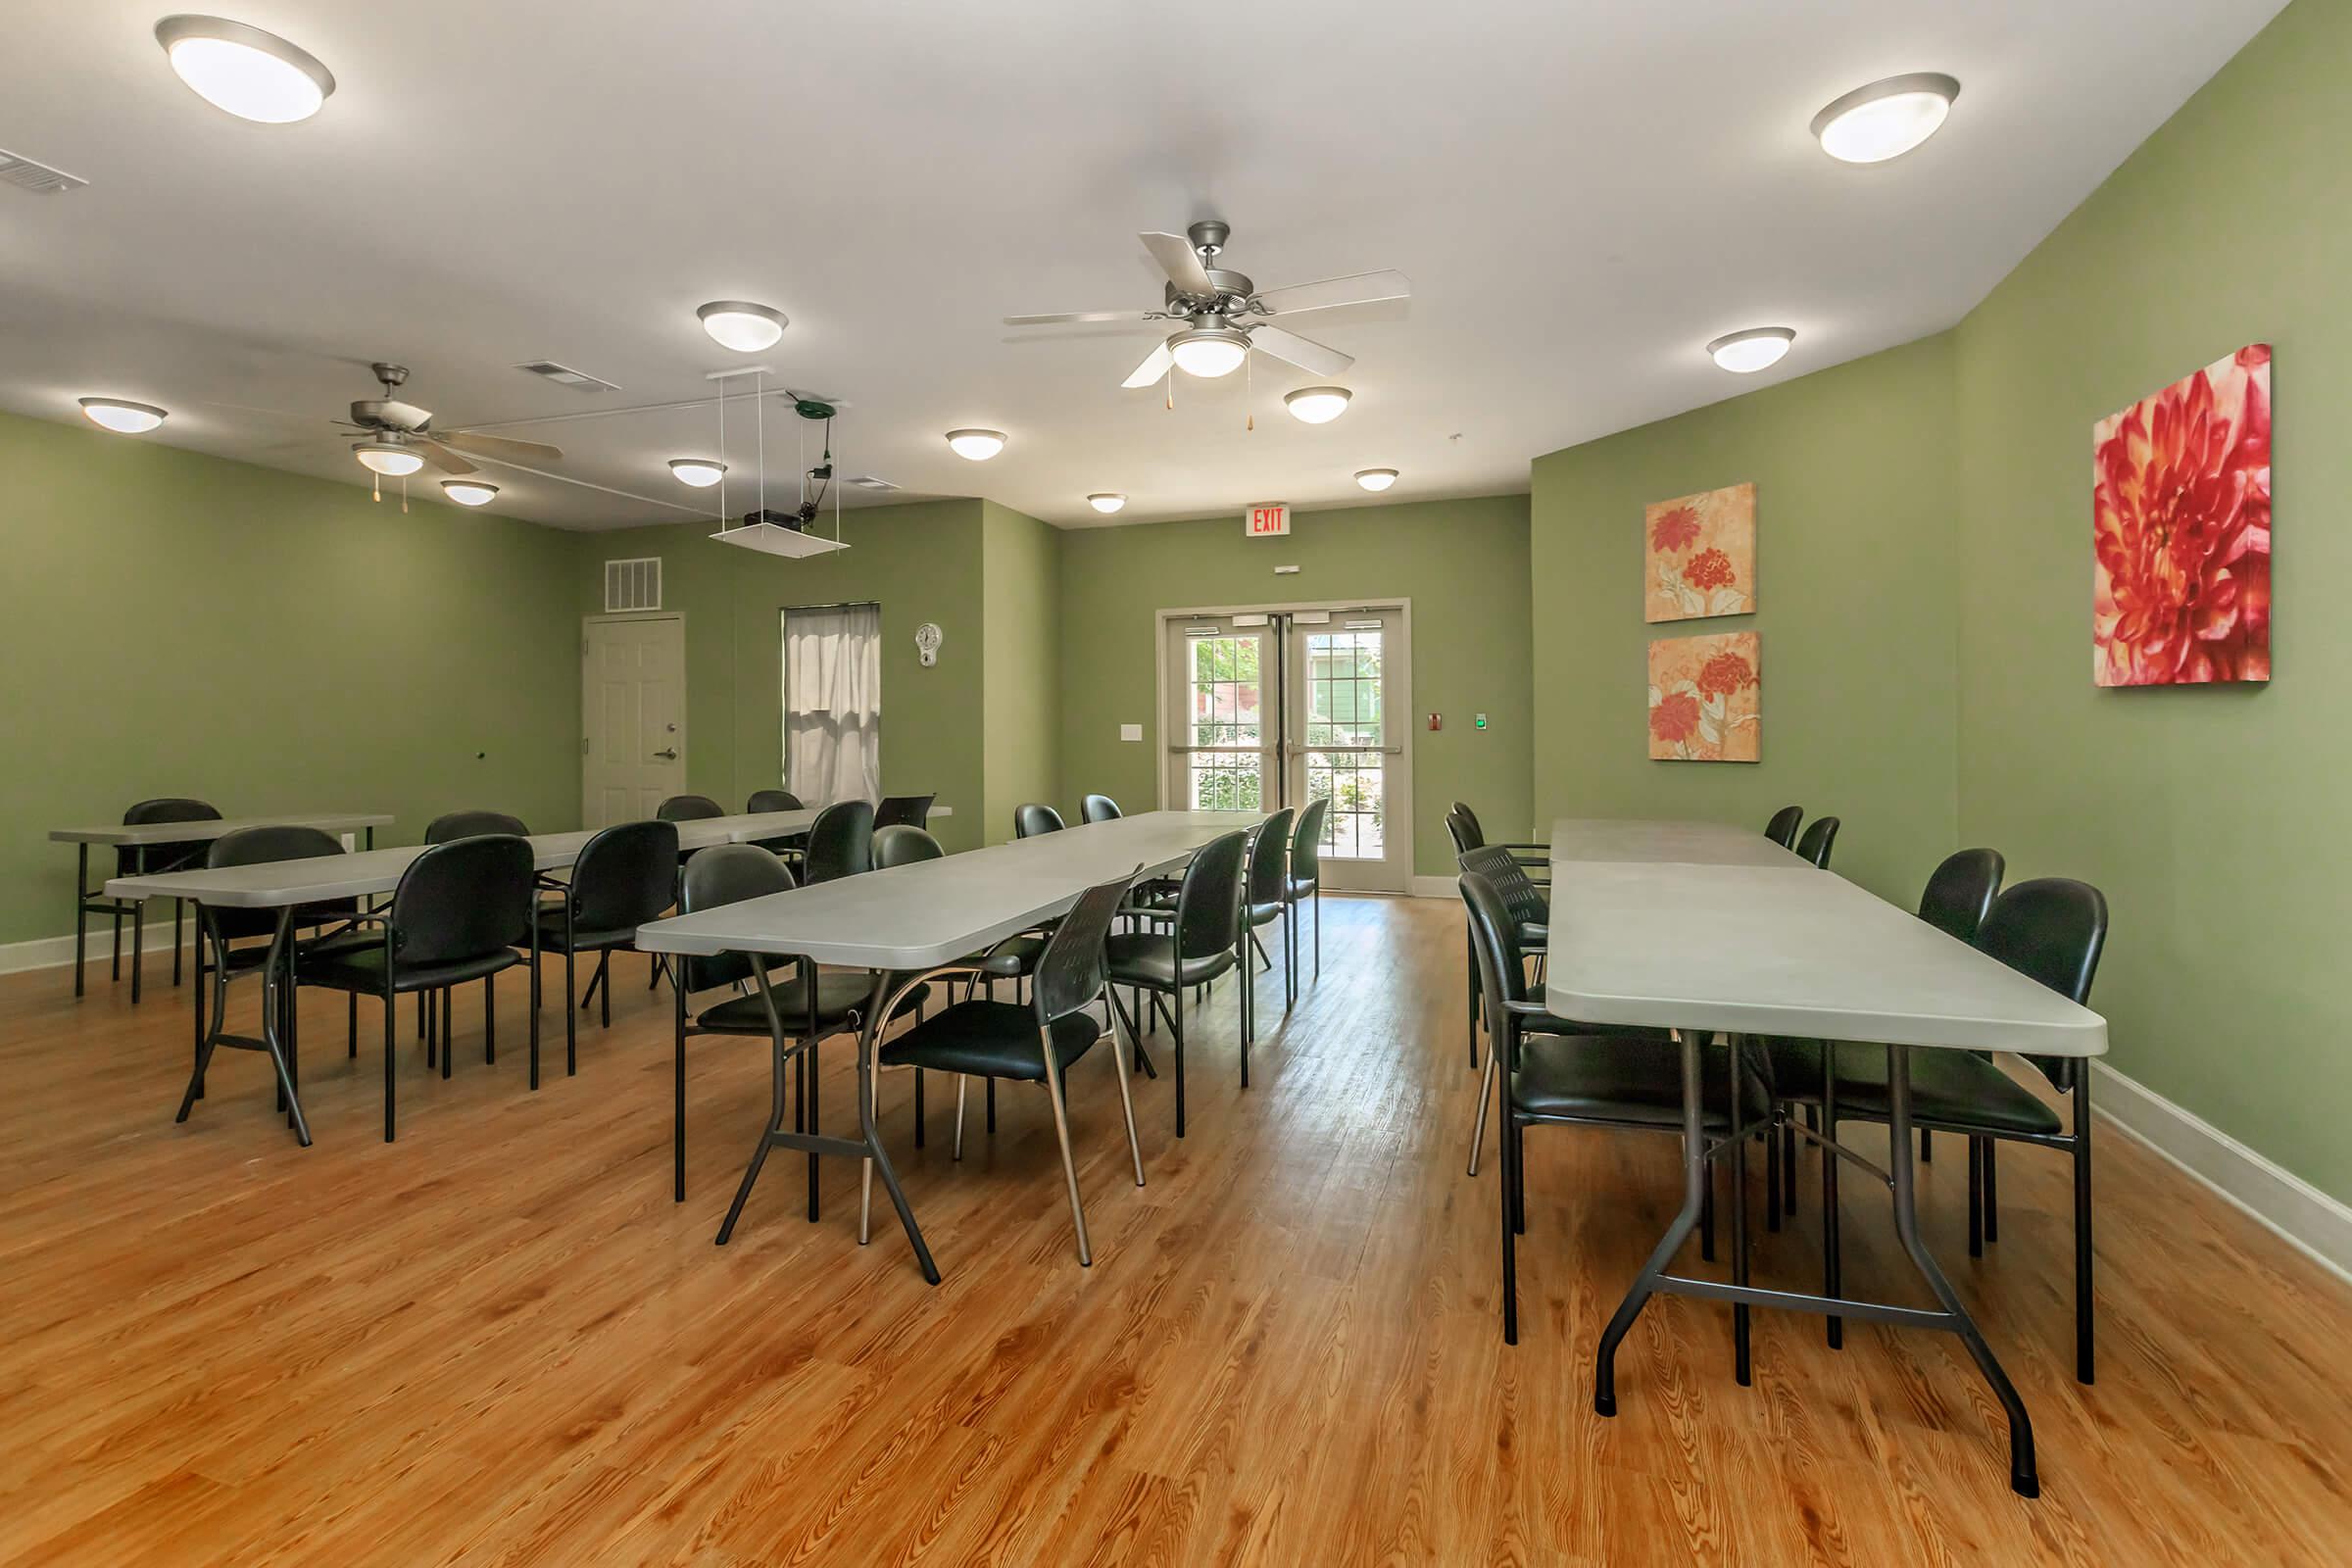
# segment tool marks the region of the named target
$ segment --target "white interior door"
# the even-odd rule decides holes
[[[1276,802],[1277,693],[1272,629],[1266,616],[1252,617],[1257,625],[1236,625],[1234,617],[1213,615],[1170,620],[1167,624],[1169,689],[1165,697],[1169,738],[1163,798],[1173,809],[1272,809]]]
[[[1337,889],[1402,893],[1410,888],[1412,872],[1408,622],[1400,607],[1348,611],[1298,612],[1277,618],[1287,622],[1284,658],[1283,803],[1301,807],[1310,800],[1330,798],[1321,850],[1324,885]]]
[[[671,615],[587,617],[583,638],[583,825],[589,829],[652,817],[662,801],[684,790],[686,756],[682,616]]]

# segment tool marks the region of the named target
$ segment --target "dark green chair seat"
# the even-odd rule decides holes
[[[1959,1050],[1920,1050],[1913,1053],[1910,1072],[1912,1120],[1922,1125],[1952,1124],[1973,1132],[2028,1137],[2056,1136],[2063,1127],[2057,1111],[1984,1057]],[[1840,1119],[1888,1120],[1890,1115],[1885,1046],[1839,1042],[1837,1049],[1837,1113]],[[1820,1042],[1774,1040],[1770,1047],[1775,1092],[1784,1100],[1819,1104],[1824,1088]]]
[[[1169,937],[1153,934],[1123,934],[1107,937],[1105,949],[1109,980],[1116,985],[1144,985],[1161,991],[1205,984],[1234,969],[1237,955],[1228,947],[1182,960],[1180,975]]]
[[[1677,1130],[1682,1126],[1683,1099],[1679,1050],[1662,1040],[1617,1035],[1528,1036],[1523,1037],[1520,1064],[1511,1074],[1511,1104],[1522,1116]],[[1729,1054],[1718,1045],[1705,1050],[1703,1115],[1711,1132],[1729,1131]],[[1752,1128],[1764,1122],[1769,1110],[1767,1096],[1751,1074],[1742,1074],[1742,1123]]]
[[[324,954],[307,950],[296,957],[299,982],[356,993],[380,994],[386,990],[384,942],[380,934],[365,945]],[[390,990],[397,994],[440,989],[478,980],[524,962],[522,956],[509,948],[449,960],[413,964],[394,963]]]
[[[817,1034],[832,1033],[870,1002],[873,978],[863,971],[819,971],[816,990]],[[759,994],[729,998],[696,1014],[693,1027],[697,1031],[765,1036],[769,1033],[768,1014]],[[770,981],[777,1016],[787,1029],[806,1035],[808,1012],[808,998],[806,983],[797,975],[789,979]],[[899,1011],[902,1015],[923,1004],[929,996],[927,985],[912,990]]]
[[[906,1066],[976,1076],[1044,1082],[1046,1065],[1036,1007],[1025,1004],[977,1000],[959,1003],[913,1026],[883,1047],[878,1058],[885,1067]],[[1075,1011],[1054,1019],[1048,1028],[1054,1045],[1056,1069],[1065,1072],[1101,1038],[1102,1024],[1090,1014]]]

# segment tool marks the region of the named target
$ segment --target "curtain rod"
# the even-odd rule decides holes
[[[878,601],[860,601],[824,604],[792,605],[780,607],[782,612],[786,613],[854,609],[880,609]]]

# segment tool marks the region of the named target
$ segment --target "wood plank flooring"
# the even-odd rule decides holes
[[[1815,1319],[1758,1314],[1753,1389],[1733,1384],[1728,1311],[1685,1299],[1653,1301],[1621,1354],[1617,1419],[1590,1410],[1592,1342],[1675,1204],[1679,1166],[1671,1138],[1554,1130],[1532,1132],[1520,1347],[1498,1336],[1495,1181],[1462,1174],[1476,1082],[1465,1061],[1459,912],[1437,901],[1327,900],[1324,971],[1287,1020],[1264,993],[1251,1089],[1236,1085],[1233,986],[1220,986],[1190,1053],[1191,1137],[1174,1140],[1165,1033],[1152,1040],[1163,1077],[1136,1084],[1150,1186],[1133,1186],[1105,1053],[1081,1064],[1070,1099],[1097,1263],[1077,1266],[1045,1098],[1007,1085],[993,1140],[973,1107],[965,1160],[948,1158],[953,1088],[931,1084],[927,1148],[913,1149],[909,1079],[886,1078],[884,1127],[946,1279],[927,1289],[882,1204],[872,1247],[856,1246],[856,1167],[827,1161],[820,1222],[805,1220],[800,1159],[773,1159],[730,1248],[710,1241],[767,1102],[764,1047],[711,1039],[692,1047],[688,1201],[669,1199],[669,1000],[624,959],[612,1030],[583,1027],[579,1076],[562,1075],[561,1014],[550,1006],[547,1086],[524,1090],[522,985],[502,988],[498,1064],[481,1062],[478,1001],[461,1003],[455,1078],[430,1077],[403,1014],[400,1142],[379,1142],[380,1040],[345,1058],[340,998],[304,999],[305,1092],[318,1146],[300,1151],[273,1113],[262,1058],[224,1053],[189,1124],[172,1124],[188,1055],[187,995],[154,983],[135,1012],[98,965],[79,1004],[62,969],[0,980],[0,1562],[31,1564],[939,1564],[2339,1563],[2352,1559],[2352,1292],[2120,1134],[2099,1150],[2100,1383],[2073,1382],[2066,1162],[2005,1150],[2001,1241],[1976,1263],[1964,1255],[1965,1163],[1956,1143],[1922,1173],[1927,1231],[2035,1416],[2046,1495],[2010,1494],[1997,1408],[1951,1338],[1850,1326],[1834,1353]],[[1874,1194],[1845,1183],[1849,1285],[1923,1302]],[[1818,1164],[1807,1156],[1795,1228],[1758,1236],[1758,1279],[1809,1289],[1818,1278]],[[849,1126],[848,1054],[835,1048],[824,1086],[828,1126]]]

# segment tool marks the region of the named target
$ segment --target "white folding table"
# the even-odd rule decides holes
[[[860,1140],[830,1138],[786,1127],[782,1082],[786,1044],[764,966],[753,966],[776,1037],[775,1104],[716,1239],[725,1244],[771,1148],[784,1147],[817,1154],[860,1158],[878,1172],[927,1281],[938,1284],[938,1270],[873,1125],[871,1078],[880,1026],[913,986],[944,972],[962,972],[957,960],[1066,911],[1087,888],[1133,874],[1153,875],[1179,868],[1197,850],[1224,834],[1256,827],[1266,813],[1154,811],[1070,828],[951,857],[893,867],[653,922],[638,929],[639,950],[692,956],[733,953],[796,956],[813,962],[873,970],[876,978],[858,1031],[857,1069]]]
[[[1746,831],[1717,824],[1562,819],[1554,823],[1545,1007],[1580,1022],[1671,1028],[1679,1037],[1684,1098],[1685,1202],[1603,1332],[1595,1369],[1595,1410],[1615,1414],[1614,1352],[1648,1298],[1658,1290],[1734,1303],[1740,1382],[1747,1382],[1747,1306],[1790,1308],[1957,1333],[2008,1414],[2012,1488],[2029,1497],[2038,1493],[2030,1421],[2020,1396],[1917,1232],[1909,1067],[1912,1049],[2004,1050],[2056,1057],[2096,1057],[2108,1049],[2103,1018],[1907,912]],[[1669,1265],[1699,1218],[1709,1155],[1701,1119],[1701,1043],[1713,1033],[1885,1044],[1888,1049],[1890,1170],[1880,1173],[1891,1188],[1898,1239],[1939,1303],[1937,1311],[1747,1286],[1744,1228],[1736,1216],[1732,1284],[1669,1273]],[[1735,1091],[1728,1147],[1737,1184],[1745,1141]]]

